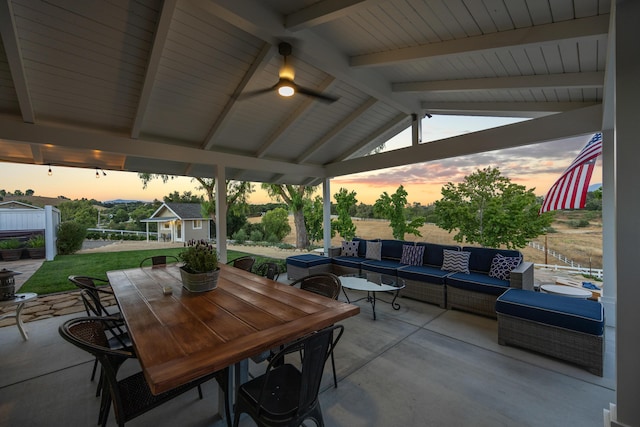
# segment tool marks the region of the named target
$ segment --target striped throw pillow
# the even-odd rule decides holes
[[[403,245],[402,250],[402,254],[400,262],[403,264],[415,265],[417,266],[422,265],[423,261],[424,252],[425,246]]]
[[[455,272],[459,272],[469,274],[469,264],[470,252],[464,251],[459,251],[444,249],[442,254],[444,255],[442,268],[440,269]]]

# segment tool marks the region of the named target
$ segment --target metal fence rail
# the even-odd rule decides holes
[[[581,274],[594,277],[601,279],[603,278],[603,269],[593,269],[595,268],[569,266],[546,264],[541,264],[535,263],[534,266],[540,268],[547,268],[556,271],[562,270],[570,273]]]

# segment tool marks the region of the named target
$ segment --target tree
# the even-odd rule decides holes
[[[274,184],[263,183],[261,188],[265,189],[270,197],[283,202],[287,205],[293,214],[294,220],[294,225],[296,229],[296,248],[303,249],[309,247],[309,242],[304,217],[304,204],[305,199],[309,199],[315,190],[315,186],[296,185]]]
[[[316,196],[313,200],[305,200],[304,208],[303,209],[305,225],[310,241],[314,243],[323,239],[323,201],[320,196]]]
[[[406,219],[407,193],[402,184],[391,197],[385,191],[375,203],[372,210],[378,215],[389,220],[393,236],[396,239],[403,240],[405,234],[412,234],[416,236],[422,236],[418,228],[424,225],[425,220],[424,217],[416,217],[408,221]]]
[[[84,229],[94,227],[96,226],[98,212],[91,201],[86,199],[80,199],[82,200],[64,201],[57,206],[61,213],[61,220],[65,222],[70,221],[76,222],[82,225]]]
[[[277,208],[270,211],[266,212],[261,221],[264,229],[267,234],[267,240],[280,242],[292,231],[288,221],[288,213],[286,209],[282,208]]]
[[[199,203],[199,204],[203,202],[203,197],[193,194],[189,191],[184,191],[181,195],[178,191],[174,191],[168,195],[163,197],[164,202],[169,203]]]
[[[354,191],[348,192],[346,188],[341,188],[334,196],[336,202],[337,219],[331,221],[332,231],[336,231],[344,240],[351,241],[356,233],[356,227],[351,218],[350,212],[357,205],[356,192]]]
[[[25,192],[25,196],[33,196],[35,192],[34,191],[33,189],[27,189]]]
[[[531,189],[527,190],[524,186],[511,183],[510,179],[502,176],[497,168],[488,167],[465,177],[464,182],[455,185],[449,181],[441,190],[443,198],[435,203],[436,225],[450,232],[456,229],[457,233],[453,238],[458,242],[477,243],[485,247],[499,247],[503,245],[513,249],[525,247],[528,240],[543,234],[554,218],[550,211],[538,216],[540,203]]]

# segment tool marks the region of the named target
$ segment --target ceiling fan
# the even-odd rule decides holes
[[[278,46],[278,53],[283,56],[283,65],[280,70],[279,75],[279,79],[277,83],[271,87],[250,92],[241,95],[239,99],[244,99],[273,91],[277,91],[282,97],[290,97],[297,93],[314,98],[326,103],[333,103],[340,98],[330,95],[324,94],[315,90],[298,85],[294,81],[294,72],[293,68],[287,61],[287,57],[292,54],[292,47],[290,43],[282,42]]]

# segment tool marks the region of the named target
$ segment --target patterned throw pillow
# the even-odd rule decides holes
[[[470,252],[464,251],[459,251],[444,249],[443,254],[444,258],[443,259],[442,270],[444,270],[469,274],[469,264]]]
[[[342,241],[341,250],[341,255],[343,256],[352,257],[356,257],[358,256],[358,252],[359,242],[357,241]]]
[[[402,250],[402,256],[400,261],[402,264],[406,264],[419,266],[422,265],[425,247],[423,246],[403,245]]]
[[[521,257],[507,257],[500,254],[496,254],[493,259],[489,273],[489,276],[504,280],[510,280],[510,272],[518,266],[522,261]]]
[[[366,258],[368,259],[381,260],[381,252],[382,242],[378,242],[368,241],[366,243]]]

